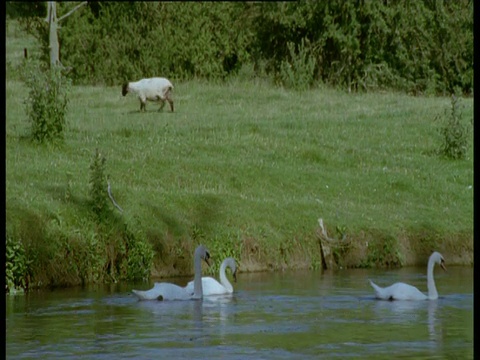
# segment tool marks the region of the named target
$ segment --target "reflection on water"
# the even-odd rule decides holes
[[[209,297],[201,301],[138,301],[131,293],[131,288],[139,288],[139,284],[122,284],[106,288],[71,289],[37,293],[6,298],[7,358],[74,358],[83,357],[91,359],[124,358],[150,359],[171,357],[176,359],[205,358],[259,359],[324,358],[393,358],[397,357],[473,359],[473,268],[452,267],[447,274],[437,274],[436,281],[440,297],[437,301],[393,302],[376,300],[367,278],[372,278],[382,284],[405,281],[426,292],[424,269],[374,270],[346,270],[335,272],[308,271],[285,273],[240,274],[233,295]],[[140,284],[145,289],[152,284]]]

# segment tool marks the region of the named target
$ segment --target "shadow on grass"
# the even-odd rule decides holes
[[[90,212],[91,204],[90,206],[89,200],[85,197],[75,195],[69,192],[67,185],[48,185],[44,186],[44,190],[51,195],[53,200],[66,204],[72,205],[80,211],[86,215]]]
[[[161,114],[173,114],[175,113],[164,109],[162,110],[158,110],[151,109],[153,110],[147,110],[143,112],[142,112],[139,110],[132,110],[125,112],[124,111],[124,115],[142,115],[150,113],[150,114],[154,113]]]

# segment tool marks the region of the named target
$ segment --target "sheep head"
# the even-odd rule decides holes
[[[125,82],[122,87],[122,95],[125,96],[128,92],[128,82]]]

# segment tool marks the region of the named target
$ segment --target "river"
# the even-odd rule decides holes
[[[409,267],[400,269],[347,269],[335,271],[294,271],[290,272],[238,274],[238,282],[233,284],[236,292],[231,296],[205,297],[203,301],[138,301],[130,289],[150,289],[154,283],[129,283],[31,292],[25,295],[6,296],[6,359],[74,359],[82,357],[88,359],[161,359],[165,358],[180,359],[325,359],[366,358],[370,359],[401,358],[437,359],[450,358],[473,359],[473,267],[449,267],[447,272],[435,267],[435,280],[440,297],[437,301],[393,302],[376,300],[368,279],[372,279],[382,287],[400,281],[414,285],[426,293],[426,268]],[[177,278],[166,280],[184,286],[189,279]]]

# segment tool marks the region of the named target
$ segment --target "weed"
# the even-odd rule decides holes
[[[71,83],[61,72],[60,67],[54,67],[51,69],[43,70],[38,66],[34,66],[33,62],[26,66],[25,83],[30,89],[28,96],[25,101],[26,109],[31,125],[31,136],[34,141],[41,143],[63,141],[66,122],[66,115],[69,98],[70,87]]]
[[[315,59],[311,54],[308,44],[303,38],[298,48],[298,52],[295,51],[295,44],[291,42],[287,43],[290,57],[288,61],[282,61],[280,67],[280,75],[281,81],[284,86],[298,90],[307,90],[312,84],[314,80]]]
[[[442,123],[439,131],[443,141],[439,150],[439,153],[444,156],[451,159],[461,159],[465,158],[468,148],[468,138],[471,130],[469,124],[462,121],[461,107],[459,103],[459,98],[452,94],[450,112],[446,109],[442,117],[438,116],[437,117]]]

